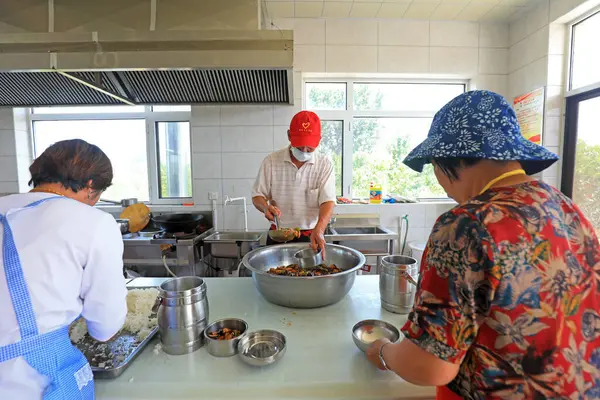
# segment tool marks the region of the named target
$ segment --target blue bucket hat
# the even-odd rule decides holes
[[[524,138],[521,133],[516,115],[513,109],[501,95],[489,91],[477,90],[463,93],[449,102],[435,115],[426,140],[412,150],[403,162],[412,169],[421,173],[424,165],[436,158],[472,158],[505,161],[519,161],[527,174],[532,175],[542,171],[557,161],[559,157],[546,149]]]

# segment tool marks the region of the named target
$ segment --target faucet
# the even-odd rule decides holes
[[[241,197],[231,198],[227,195],[226,194],[224,201],[224,206],[226,206],[231,203],[238,201],[243,201],[244,211],[244,231],[247,232],[248,230],[248,217],[247,202],[245,197]]]

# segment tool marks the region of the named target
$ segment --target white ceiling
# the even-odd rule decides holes
[[[540,0],[262,0],[264,11],[268,19],[285,18],[317,18],[321,17],[340,18],[394,18],[432,20],[486,21],[496,21],[503,22],[511,20],[524,10]]]

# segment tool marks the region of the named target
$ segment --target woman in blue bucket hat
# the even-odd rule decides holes
[[[437,399],[519,399],[600,398],[600,249],[594,228],[573,202],[554,188],[530,176],[556,163],[558,156],[527,140],[521,135],[515,112],[502,96],[488,91],[471,91],[456,97],[436,114],[426,140],[414,149],[403,162],[419,173],[425,164],[432,163],[439,183],[459,205],[439,217],[432,231],[423,256],[414,306],[403,329],[406,340],[393,344],[383,340],[375,342],[367,352],[371,361],[380,368],[392,370],[407,381],[420,385],[438,386]]]

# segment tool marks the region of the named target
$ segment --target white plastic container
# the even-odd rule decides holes
[[[426,243],[414,242],[407,243],[409,244],[408,245],[410,250],[410,256],[413,258],[417,260],[417,265],[420,266],[425,247],[426,247]]]

